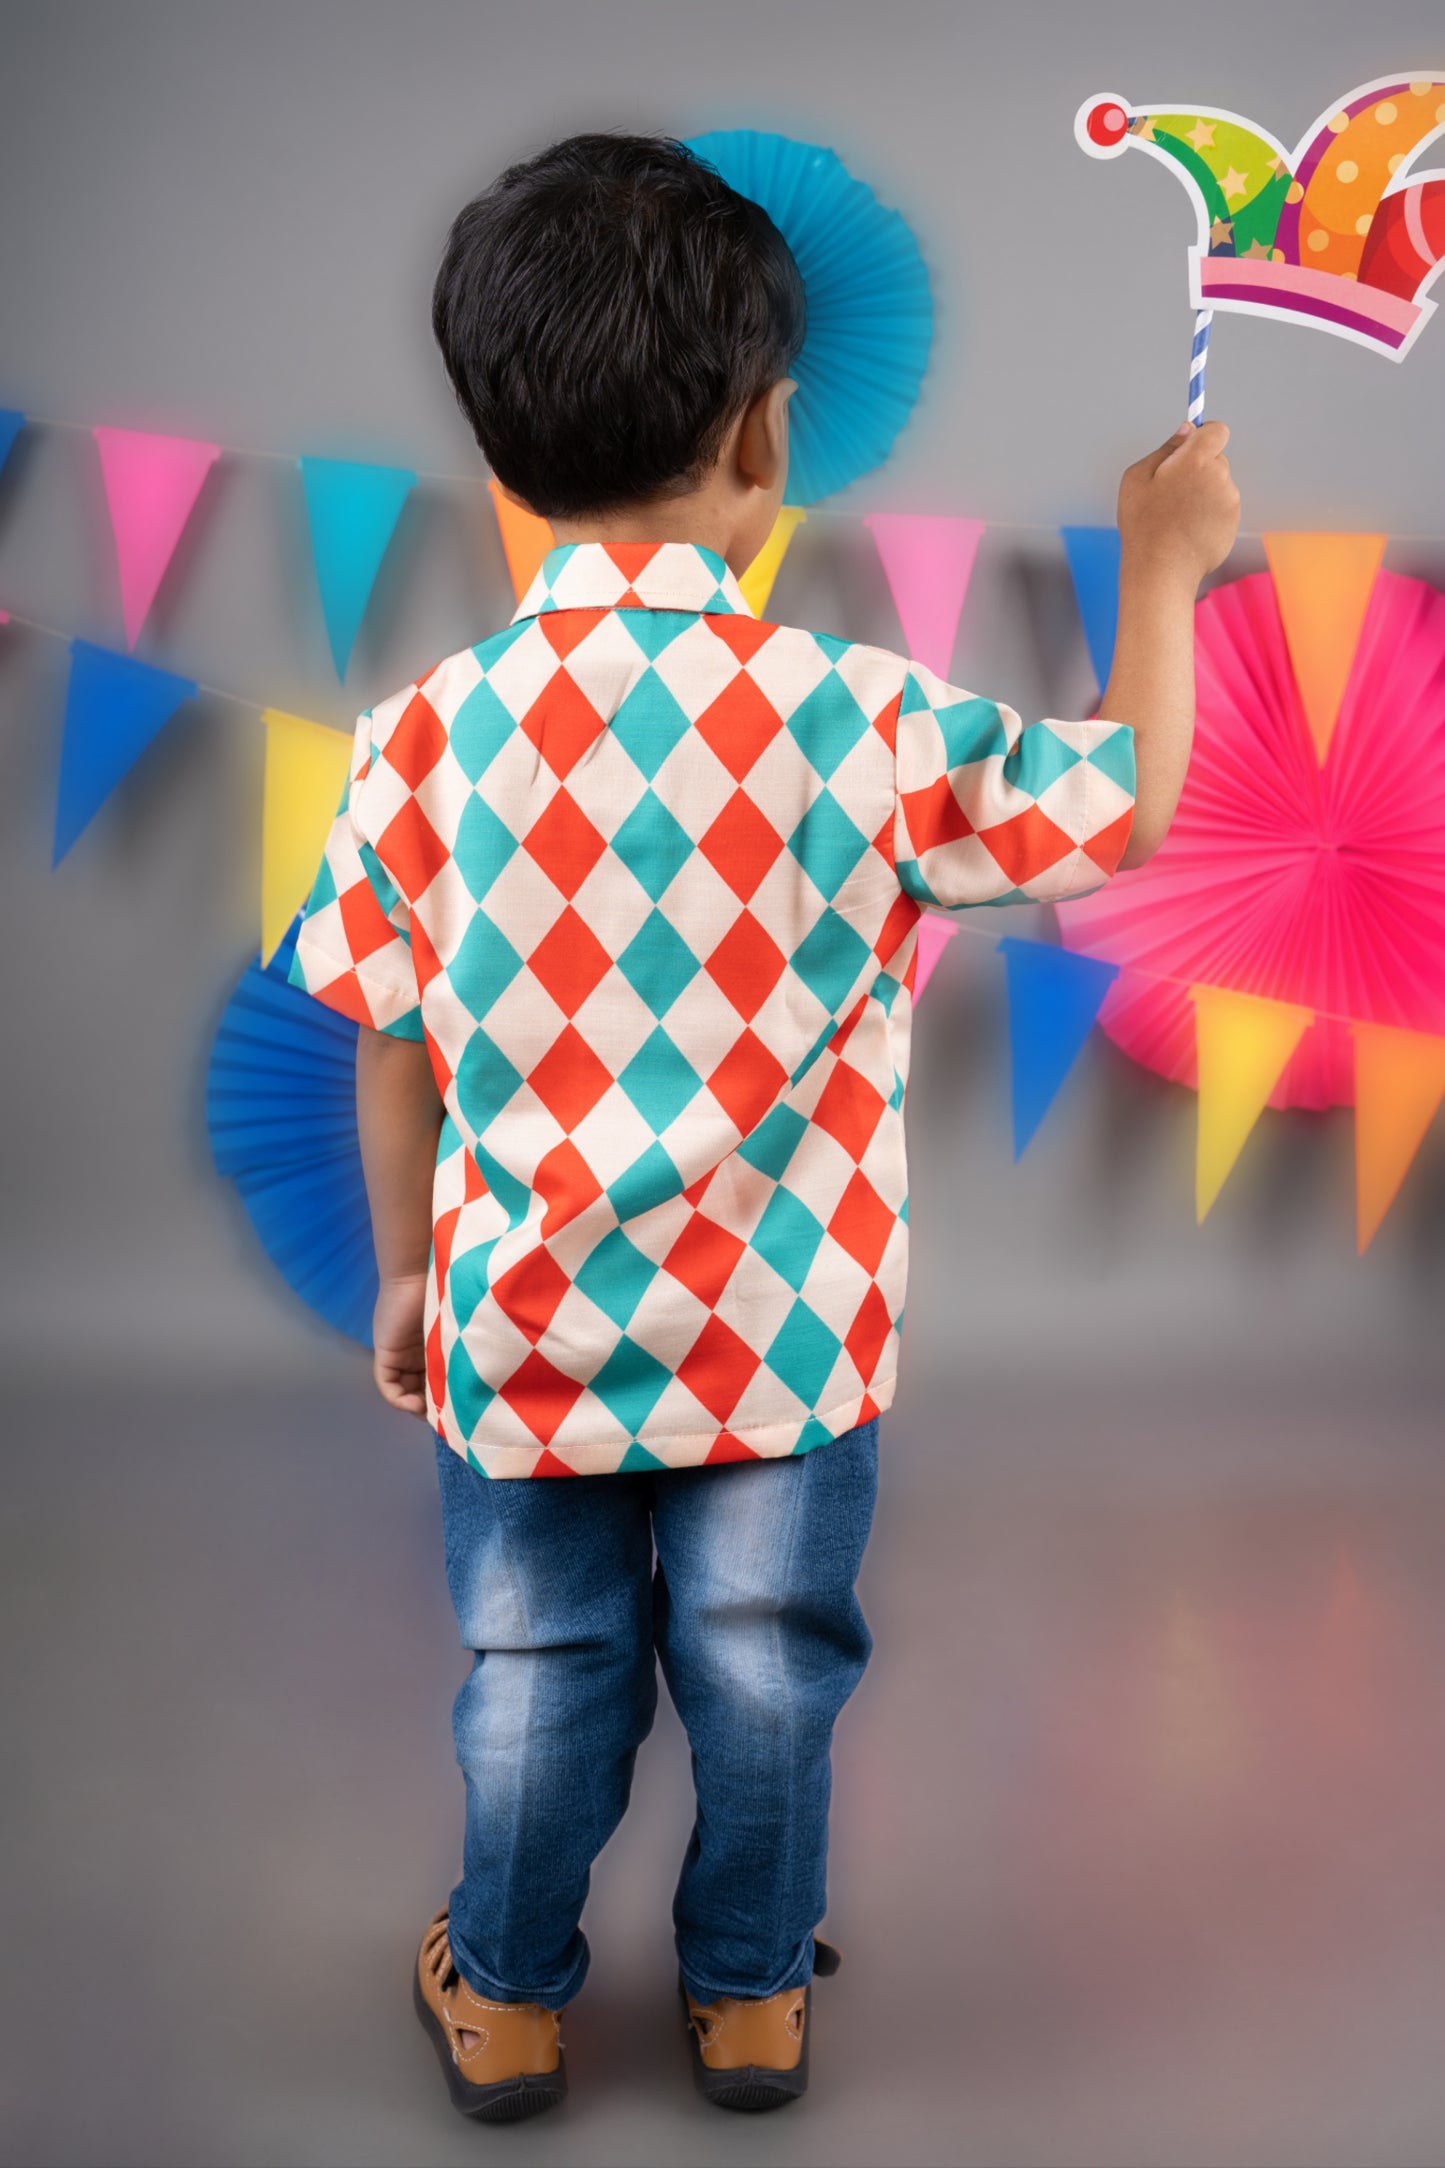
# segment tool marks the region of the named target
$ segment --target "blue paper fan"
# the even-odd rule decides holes
[[[328,1322],[369,1348],[378,1278],[355,1112],[355,1055],[358,1025],[286,981],[301,917],[299,911],[267,966],[253,962],[241,977],[222,1015],[213,1044],[207,1076],[207,1124],[216,1170],[234,1180],[264,1249],[297,1294]]]
[[[933,309],[927,273],[914,236],[900,213],[886,208],[831,150],[770,133],[742,129],[711,132],[688,139],[689,147],[714,166],[731,187],[764,207],[790,245],[804,283],[807,312],[805,344],[792,372],[798,386],[790,411],[790,463],[787,502],[808,505],[883,463],[916,402],[932,339]]]

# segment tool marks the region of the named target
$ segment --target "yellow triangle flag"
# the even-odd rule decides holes
[[[349,773],[353,737],[302,717],[269,708],[263,712],[266,736],[263,800],[261,893],[261,963],[268,962],[297,912],[309,896]]]
[[[1319,765],[1324,764],[1352,666],[1367,606],[1387,539],[1376,534],[1265,533],[1263,540],[1298,689]]]
[[[777,574],[797,527],[806,521],[805,509],[785,505],[780,509],[772,529],[761,551],[740,577],[739,585],[755,617],[761,617],[765,609]]]
[[[1198,1132],[1196,1174],[1196,1217],[1202,1223],[1312,1017],[1311,1010],[1213,986],[1197,985],[1189,989],[1195,1007],[1198,1072]]]
[[[1376,1232],[1445,1094],[1445,1039],[1376,1024],[1356,1023],[1353,1027],[1355,1047],[1355,1123],[1357,1218],[1357,1249],[1362,1255]]]
[[[516,600],[521,601],[554,543],[552,528],[547,520],[513,503],[505,496],[496,480],[488,482]]]

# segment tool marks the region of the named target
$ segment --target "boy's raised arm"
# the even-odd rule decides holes
[[[1195,712],[1194,607],[1200,580],[1225,559],[1238,531],[1240,499],[1223,452],[1230,432],[1221,422],[1185,425],[1161,447],[1127,469],[1119,487],[1118,518],[1121,546],[1118,623],[1111,672],[1100,703],[1100,716],[1133,728],[1136,772],[1134,821],[1120,864],[1122,870],[1145,862],[1165,838],[1182,790],[1190,756]]]

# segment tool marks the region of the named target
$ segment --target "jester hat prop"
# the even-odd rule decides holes
[[[1255,124],[1225,110],[1154,103],[1137,106],[1111,94],[1089,98],[1076,115],[1075,138],[1089,155],[1107,160],[1135,146],[1170,167],[1191,196],[1199,221],[1198,243],[1189,251],[1190,297],[1196,310],[1228,310],[1312,325],[1399,360],[1436,307],[1424,296],[1445,257],[1445,171],[1412,170],[1424,145],[1445,129],[1445,74],[1409,78],[1387,77],[1360,87],[1321,116],[1292,153]]]

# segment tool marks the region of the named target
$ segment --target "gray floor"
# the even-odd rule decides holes
[[[4,2159],[23,2164],[446,2164],[497,2154],[549,2163],[1107,2164],[1438,2163],[1445,2155],[1445,1819],[1439,1811],[1445,1760],[1445,1462],[1435,1410],[1339,1389],[1302,1401],[1239,1381],[1127,1406],[1017,1389],[945,1420],[920,1386],[888,1429],[886,1483],[863,1589],[878,1651],[838,1734],[831,1923],[846,1969],[818,1991],[813,2092],[771,2122],[739,2125],[693,2098],[672,1999],[667,1902],[687,1824],[686,1761],[670,1715],[643,1753],[632,1811],[594,1877],[592,1978],[566,2023],[573,2096],[561,2114],[512,2133],[474,2132],[453,2116],[407,2001],[407,1971],[419,1928],[454,1876],[460,1795],[445,1724],[462,1661],[446,1602],[427,1434],[371,1397],[361,1365],[338,1350],[331,1384],[104,1395],[65,1385],[10,1402],[22,1448],[6,1508],[2,1588],[14,1701],[6,1717]]]

